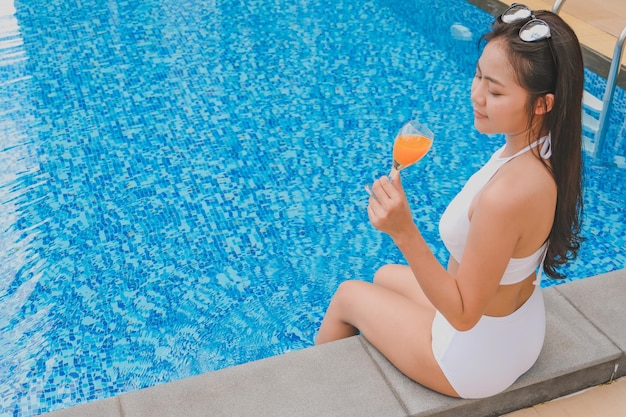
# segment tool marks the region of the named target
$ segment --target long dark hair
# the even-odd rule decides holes
[[[554,93],[553,109],[544,116],[542,129],[551,133],[552,154],[550,158],[551,168],[543,160],[539,158],[553,174],[557,187],[557,200],[554,220],[549,237],[549,243],[543,269],[547,275],[554,278],[565,278],[555,269],[576,257],[583,239],[580,235],[583,205],[582,194],[582,99],[584,87],[584,66],[579,42],[573,30],[557,15],[548,11],[533,11],[534,16],[546,22],[551,28],[551,38],[533,42],[525,42],[519,38],[519,30],[529,19],[511,23],[503,23],[500,18],[496,19],[490,32],[483,36],[482,40],[502,39],[519,84],[529,92],[530,99],[526,106],[532,127],[535,114],[534,110],[538,101],[548,93]],[[529,137],[529,142],[538,139]]]

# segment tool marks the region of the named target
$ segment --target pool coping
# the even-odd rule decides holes
[[[617,40],[617,37],[603,30],[584,21],[582,17],[573,16],[565,11],[560,11],[559,14],[574,30],[579,38],[583,55],[584,64],[586,68],[604,78],[608,78],[608,74],[610,69]],[[493,16],[498,16],[513,2],[500,0],[466,0],[470,3],[480,8]],[[625,50],[622,55],[620,69],[617,75],[616,85],[623,89],[626,89],[626,45]],[[533,9],[548,9],[542,0],[525,0],[521,2],[526,4]]]
[[[460,416],[496,416],[540,403],[610,381],[626,375],[626,331],[625,320],[626,268],[604,274],[544,289],[547,315],[546,342],[536,365],[506,391],[493,397],[477,400],[456,399],[432,392],[405,377],[362,337],[358,336],[188,378],[45,414],[49,417],[66,417],[85,416],[96,417],[235,416],[254,415],[258,417],[327,416]]]

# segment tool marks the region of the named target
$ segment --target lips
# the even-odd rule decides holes
[[[475,109],[474,110],[474,117],[478,119],[485,119],[488,117],[484,114],[479,112]]]

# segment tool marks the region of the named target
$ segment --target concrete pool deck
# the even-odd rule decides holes
[[[49,417],[80,417],[250,416],[286,417],[301,416],[438,416],[498,416],[608,382],[626,375],[626,268],[605,274],[544,289],[547,313],[547,332],[545,345],[536,365],[505,392],[490,398],[478,400],[454,399],[431,391],[411,381],[394,368],[382,355],[360,336],[273,357],[57,411],[45,415]]]

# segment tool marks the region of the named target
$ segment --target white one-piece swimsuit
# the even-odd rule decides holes
[[[458,331],[437,311],[432,327],[432,349],[437,361],[452,387],[463,398],[482,398],[494,395],[506,389],[535,363],[543,346],[545,331],[545,312],[543,298],[539,284],[541,270],[533,294],[523,305],[510,315],[502,317],[483,316],[473,328],[467,331]],[[537,146],[542,145],[540,153],[544,159],[550,158],[550,136],[546,135],[511,157],[501,158],[503,147],[496,151],[488,162],[468,180],[464,187],[449,205],[440,220],[439,231],[443,242],[452,257],[461,262],[470,225],[469,209],[474,198],[499,169],[505,163]],[[543,262],[548,243],[546,242],[528,257],[511,259],[501,279],[500,285],[511,285],[522,281],[538,269]]]

